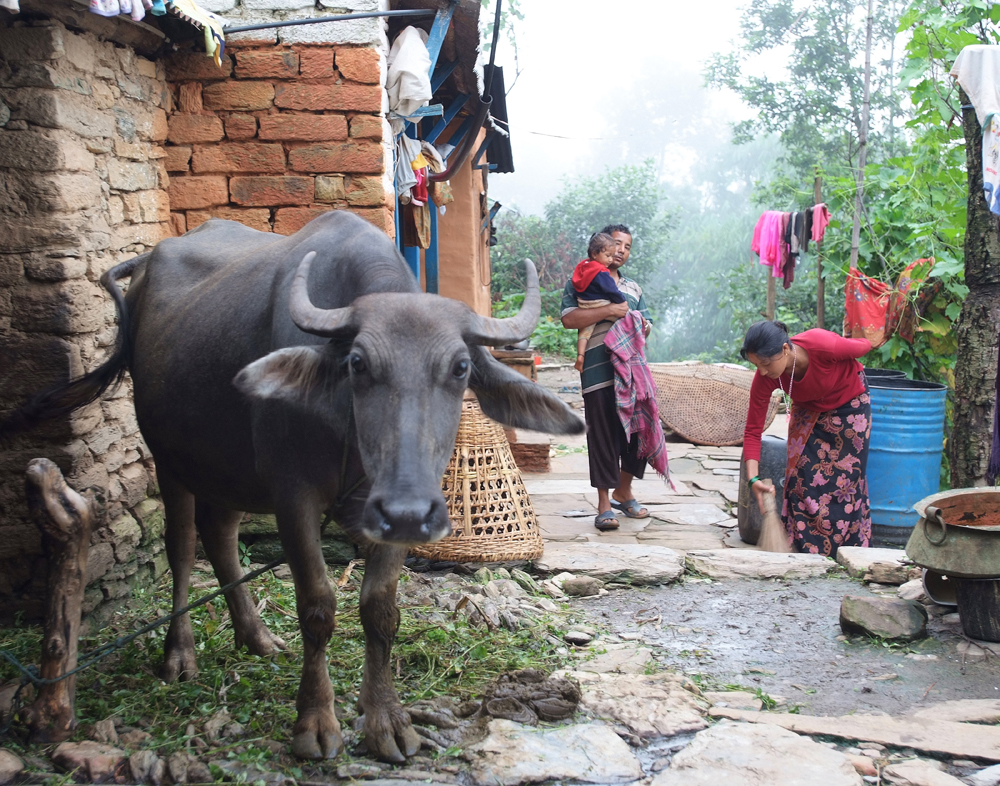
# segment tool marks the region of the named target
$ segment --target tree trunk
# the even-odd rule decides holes
[[[996,217],[989,212],[983,192],[982,161],[982,130],[973,108],[963,109],[963,123],[966,146],[968,181],[967,224],[965,243],[965,282],[969,289],[956,330],[958,349],[955,371],[955,391],[952,434],[950,440],[951,481],[954,488],[983,486],[990,454],[995,403],[998,335],[1000,331],[1000,236]],[[967,107],[970,102],[963,90],[959,92],[962,105]]]
[[[48,591],[40,669],[40,677],[53,680],[77,667],[78,640],[92,520],[91,502],[67,486],[58,467],[48,459],[35,459],[29,463],[26,480],[28,505],[36,524],[42,532],[48,559]],[[30,729],[32,743],[60,742],[70,737],[76,727],[75,708],[76,675],[40,687],[36,699],[22,716]]]

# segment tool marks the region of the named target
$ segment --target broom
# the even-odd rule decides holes
[[[757,544],[758,550],[781,553],[791,553],[792,551],[785,528],[776,510],[775,494],[769,493],[763,496],[763,502],[764,508],[762,524]],[[765,483],[773,485],[770,479],[763,479]]]

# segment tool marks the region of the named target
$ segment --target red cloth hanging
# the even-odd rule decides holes
[[[850,270],[845,283],[845,303],[844,336],[854,338],[866,338],[876,347],[882,345],[904,323],[900,335],[912,343],[912,333],[916,315],[911,313],[913,306],[908,297],[912,284],[927,276],[934,259],[919,259],[906,267],[899,277],[895,287],[867,276],[855,268]],[[915,267],[931,262],[918,278],[913,275]]]

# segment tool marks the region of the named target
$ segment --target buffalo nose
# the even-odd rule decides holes
[[[405,499],[383,497],[373,501],[373,506],[377,515],[380,539],[387,542],[404,542],[419,543],[435,541],[451,533],[451,529],[443,499]]]

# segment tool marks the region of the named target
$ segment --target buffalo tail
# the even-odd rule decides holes
[[[106,361],[99,367],[79,378],[38,393],[23,404],[0,423],[0,443],[16,434],[30,429],[42,422],[60,417],[95,401],[110,389],[117,388],[126,374],[131,356],[131,334],[127,307],[122,290],[117,284],[117,280],[130,276],[137,266],[149,257],[147,253],[121,263],[104,273],[100,280],[114,300],[119,324],[114,346]]]

